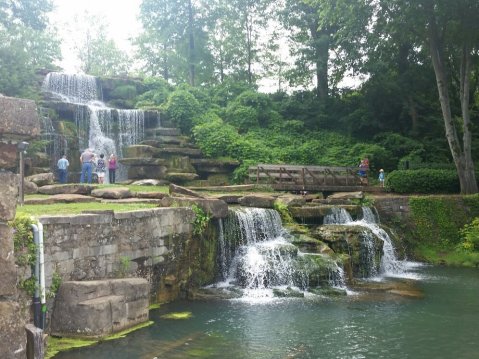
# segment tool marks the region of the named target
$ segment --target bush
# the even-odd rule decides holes
[[[421,169],[419,170],[399,170],[391,172],[386,178],[386,188],[391,191],[398,193],[459,193],[460,189],[457,174],[455,171],[447,170],[425,169]]]
[[[184,134],[189,134],[193,123],[193,118],[194,118],[202,113],[200,104],[192,94],[184,90],[177,90],[169,96],[164,108],[168,117],[175,125],[179,127]]]
[[[460,231],[463,237],[464,241],[459,245],[465,250],[470,251],[479,250],[479,217],[476,217],[470,224],[466,224]]]

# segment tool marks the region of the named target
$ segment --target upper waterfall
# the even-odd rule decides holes
[[[70,74],[55,72],[51,72],[46,75],[42,85],[42,91],[49,92],[57,96],[64,102],[77,103],[84,104],[93,101],[101,100],[99,94],[101,94],[101,89],[98,84],[96,78],[93,76],[82,74]]]

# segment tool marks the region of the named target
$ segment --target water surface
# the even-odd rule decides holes
[[[346,297],[330,298],[311,296],[301,299],[252,299],[206,302],[175,302],[150,312],[154,325],[130,334],[127,338],[103,343],[89,348],[61,353],[54,358],[113,358],[117,359],[190,358],[268,359],[299,358],[479,358],[479,270],[451,268],[419,267],[412,283],[424,294],[423,298],[381,294],[365,295],[358,293]],[[166,313],[192,311],[193,317],[186,320],[161,319],[161,315]]]

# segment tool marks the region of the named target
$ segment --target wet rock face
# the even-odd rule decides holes
[[[336,254],[346,254],[350,255],[350,261],[354,276],[359,278],[364,277],[368,277],[378,272],[382,253],[383,242],[373,234],[371,230],[365,227],[360,226],[330,225],[323,225],[315,229],[313,236],[325,242]]]

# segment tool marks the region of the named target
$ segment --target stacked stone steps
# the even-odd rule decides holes
[[[189,142],[189,138],[181,135],[180,129],[175,128],[154,128],[145,131],[146,139],[139,144],[127,147],[124,152],[125,157],[119,161],[128,167],[128,177],[131,179],[141,179],[150,178],[167,180],[176,183],[183,183],[195,180],[200,178],[204,180],[214,177],[221,177],[221,184],[227,181],[228,175],[240,164],[236,161],[223,161],[203,158],[201,151],[194,145]]]

